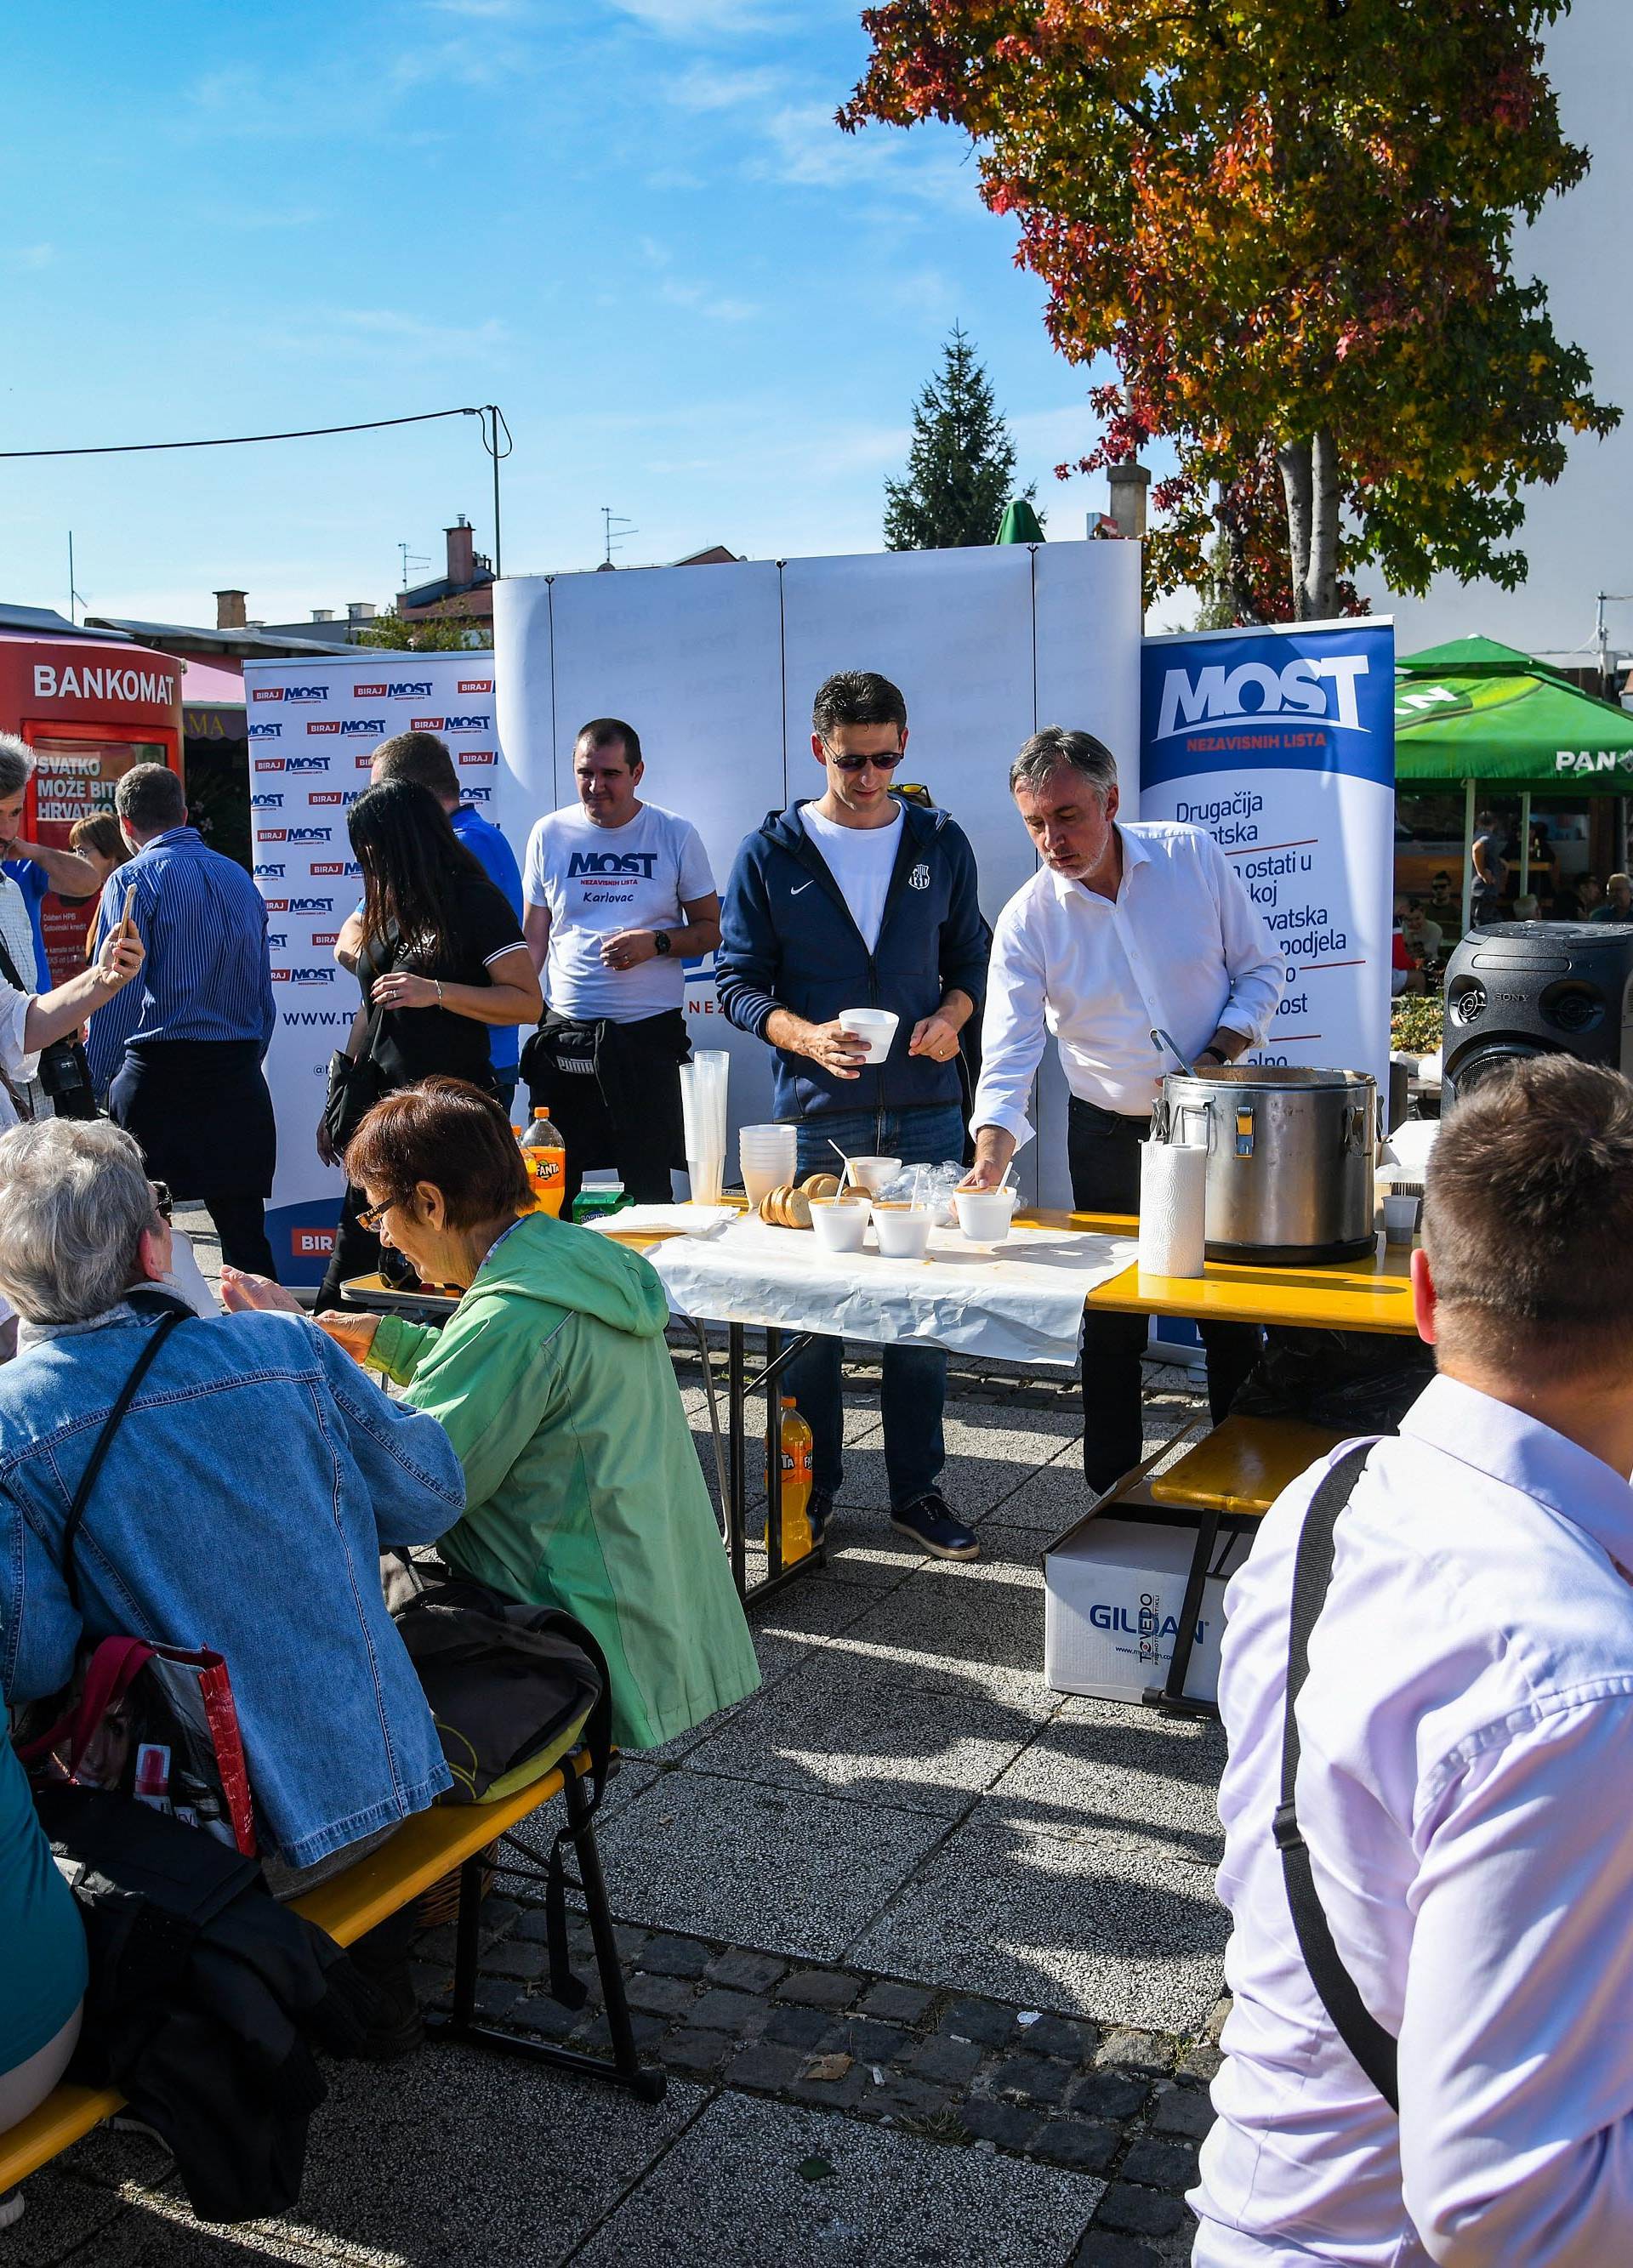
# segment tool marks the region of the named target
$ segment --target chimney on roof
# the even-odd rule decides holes
[[[314,623],[329,622],[335,619],[335,610],[325,608],[312,608],[311,613],[311,619]]]
[[[347,618],[349,625],[355,626],[371,622],[376,618],[376,608],[373,601],[353,601],[347,604]]]
[[[247,628],[247,591],[229,588],[216,591],[214,594],[217,605],[217,627],[219,631]]]
[[[446,530],[447,548],[447,580],[456,589],[469,587],[475,578],[474,532],[462,512],[454,525]]]

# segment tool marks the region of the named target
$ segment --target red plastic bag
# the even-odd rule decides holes
[[[20,1758],[39,1776],[114,1790],[166,1810],[252,1857],[257,1852],[248,1771],[225,1658],[211,1649],[185,1650],[116,1636],[98,1644],[85,1662],[76,1699],[48,1730],[18,1747]]]

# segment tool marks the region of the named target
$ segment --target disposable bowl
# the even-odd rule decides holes
[[[867,1198],[814,1198],[810,1200],[811,1224],[817,1243],[825,1250],[836,1254],[856,1254],[862,1249],[871,1208]]]
[[[837,1020],[844,1031],[866,1041],[868,1051],[863,1060],[870,1064],[883,1062],[888,1057],[899,1019],[893,1012],[863,1008],[841,1010]]]
[[[878,1250],[882,1256],[914,1261],[925,1259],[933,1218],[927,1210],[901,1204],[873,1207],[873,1223]]]

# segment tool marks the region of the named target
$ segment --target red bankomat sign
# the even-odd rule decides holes
[[[30,839],[67,849],[74,821],[99,812],[112,812],[117,779],[135,763],[157,762],[181,771],[181,663],[173,656],[110,640],[50,638],[0,635],[0,728],[19,734],[36,756],[36,770],[25,811],[23,831]],[[42,927],[54,976],[59,983],[83,966],[86,931],[92,908],[65,905],[52,893],[41,908]]]

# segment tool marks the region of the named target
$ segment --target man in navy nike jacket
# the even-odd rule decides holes
[[[906,750],[906,710],[900,690],[874,672],[841,672],[824,681],[814,703],[811,753],[825,774],[824,793],[773,814],[740,846],[726,893],[716,968],[719,1001],[731,1020],[775,1048],[774,1111],[798,1124],[801,1175],[833,1165],[831,1140],[846,1154],[890,1154],[909,1164],[959,1160],[964,1140],[958,1033],[983,999],[990,934],[978,908],[975,862],[966,836],[945,813],[900,802],[890,793],[890,775]],[[892,1524],[936,1557],[974,1559],[976,1535],[953,1516],[940,1491],[947,1359],[941,1349],[902,1343],[883,1349],[882,1410]],[[842,1477],[841,1339],[816,1338],[784,1375],[814,1433],[811,1532],[820,1540]],[[862,1043],[839,1027],[839,1012],[861,1006],[892,1010],[899,1019],[886,1062],[861,1064]]]

